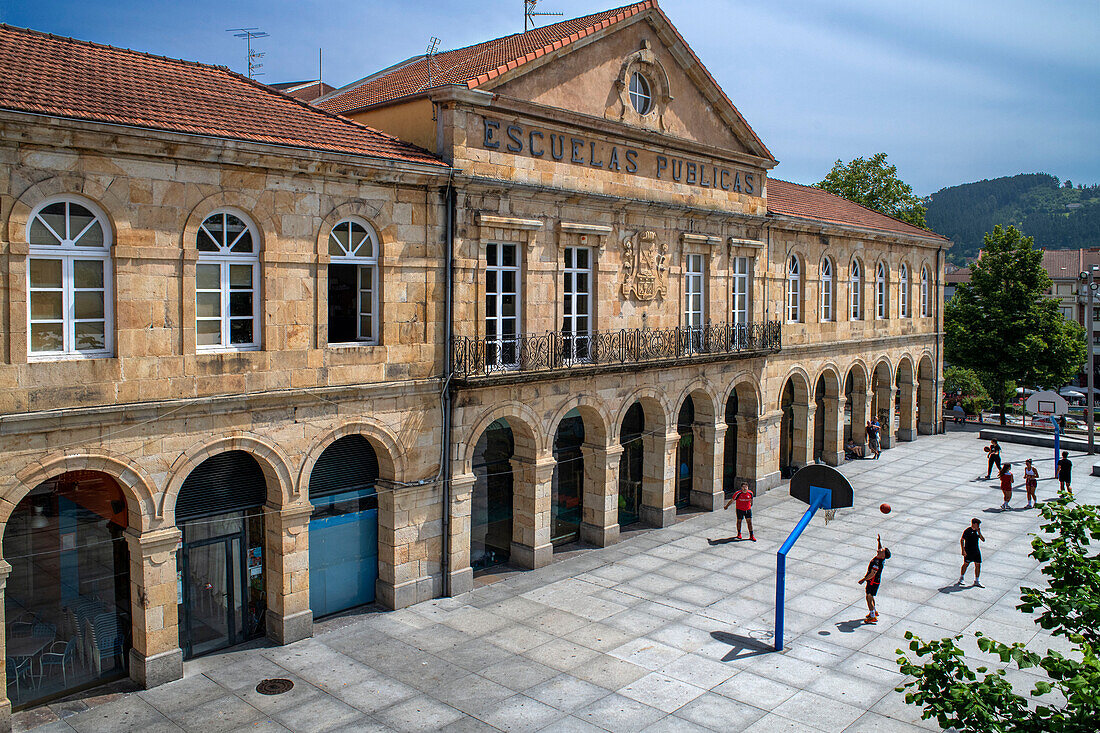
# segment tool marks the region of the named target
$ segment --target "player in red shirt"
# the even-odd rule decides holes
[[[999,474],[1000,482],[1000,486],[1003,493],[1004,503],[999,507],[1003,510],[1010,509],[1009,503],[1011,499],[1013,487],[1012,485],[1013,477],[1011,470],[1011,464],[1005,463],[1001,469]]]
[[[739,489],[725,504],[723,508],[728,509],[732,503],[736,502],[737,524],[737,540],[742,539],[742,521],[747,520],[748,528],[751,541],[756,541],[753,530],[752,517],[753,492],[749,488],[747,482],[742,482]]]

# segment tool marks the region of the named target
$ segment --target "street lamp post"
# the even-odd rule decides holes
[[[1094,330],[1093,293],[1097,286],[1094,274],[1095,267],[1089,270],[1080,272],[1079,280],[1085,284],[1087,292],[1087,308],[1086,312],[1087,330],[1087,391],[1088,395],[1086,400],[1087,410],[1088,451],[1090,455],[1095,453],[1094,442]]]

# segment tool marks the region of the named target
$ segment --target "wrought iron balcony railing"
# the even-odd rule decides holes
[[[460,379],[567,370],[589,367],[612,367],[693,359],[708,360],[745,353],[778,351],[781,345],[781,325],[779,321],[748,324],[727,323],[665,329],[626,329],[581,333],[559,332],[483,338],[455,337],[453,341],[453,369],[455,377]]]

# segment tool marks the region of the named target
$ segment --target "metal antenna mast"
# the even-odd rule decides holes
[[[258,61],[265,56],[265,53],[253,50],[252,45],[252,40],[268,37],[269,34],[260,30],[256,27],[228,29],[226,32],[233,33],[235,37],[246,39],[247,47],[248,77],[253,79],[264,73],[257,71],[264,65]]]
[[[536,12],[535,9],[538,0],[524,0],[525,32],[536,27],[535,17],[559,17],[565,15],[560,12]]]
[[[428,87],[432,87],[432,78],[431,74],[432,66],[432,57],[438,48],[441,41],[438,37],[432,36],[430,39],[429,44],[426,50],[426,54],[428,78]]]

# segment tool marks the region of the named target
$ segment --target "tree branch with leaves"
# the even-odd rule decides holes
[[[887,164],[887,153],[876,153],[869,159],[857,158],[846,164],[838,159],[825,178],[814,186],[866,207],[921,228],[927,228],[925,221],[926,208],[919,197],[913,194],[912,187],[898,179],[896,166]]]

